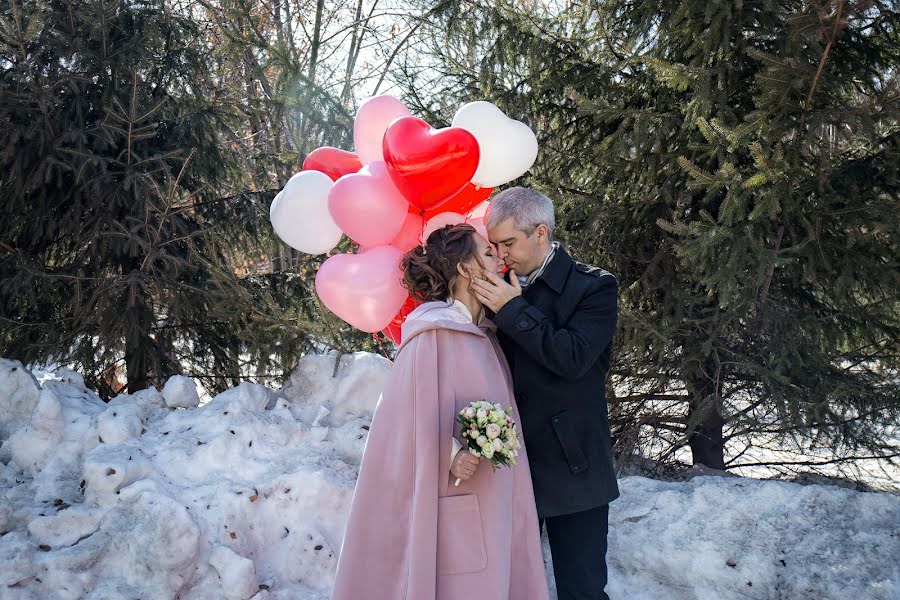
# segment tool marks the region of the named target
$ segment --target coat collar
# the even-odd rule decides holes
[[[563,291],[573,260],[561,244],[556,250],[553,257],[537,280],[542,280],[559,295]]]
[[[411,312],[407,317],[401,328],[401,349],[409,341],[422,332],[435,329],[450,329],[483,337],[496,331],[497,327],[491,320],[485,317],[476,325],[472,322],[471,317],[464,314],[450,303],[442,301],[425,302]]]

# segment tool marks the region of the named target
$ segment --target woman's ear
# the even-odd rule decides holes
[[[457,270],[459,275],[467,279],[472,278],[467,267],[462,261],[457,263]]]

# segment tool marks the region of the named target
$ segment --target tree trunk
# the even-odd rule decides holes
[[[313,86],[315,82],[317,65],[321,40],[322,21],[324,6],[324,0],[318,0],[311,44],[308,71],[309,86]],[[304,153],[309,151],[310,144],[306,137],[309,130],[310,120],[310,116],[303,111],[300,129],[300,148]]]
[[[149,386],[150,378],[152,343],[149,333],[152,322],[152,316],[139,282],[140,278],[131,276],[140,271],[142,257],[120,257],[122,275],[129,283],[122,321],[124,326],[127,393],[132,394]]]
[[[139,298],[134,305],[129,305],[128,311],[133,314],[126,321],[130,322],[125,334],[125,356],[127,379],[127,392],[131,394],[149,387],[149,372],[151,365],[150,355],[152,342],[147,334],[151,321],[149,317],[149,312],[143,302]]]
[[[126,337],[126,344],[125,359],[127,371],[127,393],[131,394],[148,387],[148,379],[142,358],[143,354],[139,342],[132,338]]]
[[[717,361],[710,357],[702,369],[692,373],[687,383],[692,398],[689,403],[688,423],[694,424],[689,431],[688,442],[692,452],[692,461],[694,465],[701,464],[711,468],[724,470],[724,456],[723,427],[725,422],[719,409],[719,400],[721,396],[721,377],[720,368]]]
[[[711,468],[725,470],[724,459],[723,431],[724,420],[714,406],[690,435],[689,443],[692,453],[693,465],[702,464]]]
[[[230,373],[231,385],[237,387],[242,381],[241,376],[240,353],[240,344],[238,340],[235,339],[230,342],[231,366]]]
[[[359,55],[360,49],[362,45],[362,39],[366,29],[363,25],[368,25],[368,18],[365,24],[360,23],[363,5],[363,0],[359,0],[356,10],[351,40],[350,48],[348,52],[344,87],[341,94],[342,103],[345,109],[350,109],[351,85],[352,77],[356,61]],[[372,9],[374,12],[374,4]]]
[[[311,83],[315,82],[316,71],[319,51],[321,42],[321,34],[324,5],[324,0],[318,0],[317,5],[310,51],[311,54],[308,69],[308,77]]]

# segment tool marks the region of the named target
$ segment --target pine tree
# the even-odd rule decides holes
[[[689,445],[694,462],[718,468],[737,465],[738,448],[760,433],[811,438],[811,446],[896,457],[883,428],[900,413],[897,378],[900,319],[898,256],[898,81],[900,16],[891,3],[868,1],[734,1],[661,3],[610,1],[550,4],[550,8],[518,2],[427,3],[434,16],[423,29],[423,40],[431,40],[428,65],[411,55],[403,74],[410,102],[437,121],[448,120],[458,103],[485,97],[537,130],[541,149],[537,165],[522,183],[545,190],[557,201],[559,234],[581,259],[603,265],[619,276],[621,323],[609,393],[620,451],[628,452],[649,426],[666,441],[665,457]]]
[[[318,345],[322,331],[296,329],[296,322],[319,320],[303,275],[284,273],[239,278],[235,271],[242,257],[251,255],[271,236],[267,209],[275,191],[245,189],[234,148],[223,142],[221,123],[230,113],[208,75],[209,55],[196,22],[164,1],[85,0],[78,2],[7,1],[0,3],[0,345],[0,354],[31,362],[58,361],[82,369],[89,384],[108,397],[120,391],[110,373],[124,363],[130,393],[186,369],[213,392],[237,383],[247,372],[249,359],[264,374],[275,364],[290,369],[300,354]]]

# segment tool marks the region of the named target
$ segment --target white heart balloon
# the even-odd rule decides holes
[[[310,254],[323,254],[334,248],[340,240],[343,233],[331,217],[328,207],[328,196],[334,182],[329,176],[318,171],[306,170],[294,175],[274,199],[270,207],[270,220],[277,236],[294,249]]]
[[[474,135],[480,147],[480,158],[478,168],[470,181],[480,187],[495,187],[513,180],[527,172],[536,160],[538,148],[537,139],[531,128],[521,122],[508,117],[492,103],[484,101],[476,101],[462,106],[453,118],[452,126],[465,129]]]

